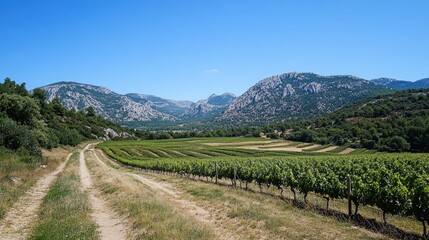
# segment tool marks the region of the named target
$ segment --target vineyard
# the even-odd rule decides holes
[[[240,185],[256,184],[259,188],[270,186],[278,188],[282,195],[285,189],[289,189],[294,195],[294,201],[297,201],[297,193],[301,194],[306,202],[308,193],[316,194],[326,199],[326,208],[329,208],[329,200],[349,199],[354,205],[353,215],[358,216],[360,206],[373,206],[383,211],[383,219],[386,224],[386,214],[399,215],[405,217],[412,217],[421,222],[423,229],[423,236],[427,237],[426,225],[429,220],[429,154],[362,154],[363,150],[357,150],[355,154],[344,155],[340,156],[334,153],[319,153],[304,151],[299,153],[293,152],[264,150],[271,144],[279,145],[283,143],[265,141],[261,142],[236,139],[216,139],[211,141],[220,143],[211,143],[199,139],[132,142],[106,142],[99,145],[107,155],[125,164],[150,170],[180,174],[185,176],[204,177],[218,181],[227,179],[235,187],[239,181]],[[259,144],[261,150],[239,148],[245,146],[253,146]]]

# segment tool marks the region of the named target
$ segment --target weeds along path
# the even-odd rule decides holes
[[[62,164],[54,171],[48,174],[37,181],[34,186],[17,201],[7,213],[4,219],[0,223],[0,235],[2,240],[13,239],[13,240],[20,239],[27,239],[31,229],[32,225],[38,217],[38,210],[40,207],[43,199],[49,190],[51,184],[56,178],[59,173],[63,171],[72,154],[71,152]]]
[[[230,232],[226,229],[219,225],[219,222],[215,218],[214,214],[199,206],[193,202],[180,197],[180,193],[175,190],[170,186],[165,186],[165,183],[161,184],[157,182],[144,177],[145,176],[138,174],[128,173],[133,177],[151,188],[151,189],[165,193],[169,200],[174,202],[175,206],[179,206],[185,210],[186,214],[192,216],[199,222],[201,222],[211,227],[219,239],[241,239],[237,236]]]
[[[98,155],[101,154],[94,150],[95,158],[99,165],[132,177],[161,195],[161,196],[173,204],[170,205],[180,213],[193,218],[197,221],[212,229],[218,239],[241,239],[241,237],[230,231],[222,226],[221,221],[217,219],[216,213],[207,210],[199,206],[194,202],[188,200],[182,197],[180,192],[173,187],[166,183],[160,183],[151,179],[149,179],[142,175],[124,170],[118,169],[113,168],[100,159]],[[102,155],[105,160],[111,162],[115,166],[119,166],[117,163],[108,159]]]
[[[90,148],[91,144],[88,144],[84,149],[80,151],[80,166],[79,171],[81,178],[81,182],[83,190],[87,192],[89,196],[89,198],[93,212],[92,213],[92,217],[99,227],[101,239],[106,240],[116,240],[127,239],[126,234],[126,229],[122,223],[122,220],[108,207],[106,203],[102,198],[98,197],[99,193],[93,188],[92,183],[91,177],[86,164],[84,152]]]

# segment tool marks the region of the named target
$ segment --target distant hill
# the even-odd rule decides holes
[[[151,95],[135,93],[131,93],[125,95],[128,96],[128,97],[138,103],[144,104],[149,103],[152,105],[153,109],[158,110],[158,111],[178,117],[184,113],[187,109],[191,107],[192,104],[195,104],[191,101],[184,100],[180,101],[166,99],[159,97]]]
[[[414,82],[409,81],[399,80],[388,78],[380,78],[371,80],[371,81],[376,84],[397,90],[418,89],[423,88],[429,88],[429,78],[422,79]]]
[[[330,143],[341,145],[346,144],[351,144],[356,147],[362,147],[386,151],[404,151],[429,152],[429,89],[413,89],[394,93],[386,95],[369,98],[355,103],[329,114],[309,120],[304,120],[299,123],[290,125],[286,124],[278,124],[275,128],[284,130],[287,137],[291,139],[304,141],[317,142],[325,144]]]
[[[173,115],[161,112],[153,108],[153,104],[149,101],[141,101],[137,102],[127,96],[121,95],[106,88],[92,85],[73,82],[60,82],[45,86],[40,88],[48,93],[48,101],[51,101],[57,97],[66,108],[80,110],[92,106],[98,114],[109,119],[121,122],[140,121],[162,120],[169,121],[178,120]]]
[[[104,117],[121,123],[126,125],[133,126],[149,123],[160,124],[179,124],[180,122],[207,119],[214,116],[224,109],[235,97],[231,94],[227,93],[220,95],[213,95],[208,98],[195,103],[191,101],[179,101],[167,99],[151,95],[135,93],[131,93],[123,95],[114,92],[104,87],[87,84],[72,82],[57,82],[40,88],[46,92],[48,97],[48,101],[58,98],[63,105],[68,109],[82,110],[90,106],[93,107],[97,114]]]
[[[287,120],[296,120],[310,118],[334,111],[339,108],[364,98],[388,92],[386,88],[375,84],[366,80],[352,76],[323,76],[312,73],[295,73],[293,72],[270,77],[262,80],[245,92],[244,94],[233,100],[222,114],[215,119],[218,121],[226,121],[238,123],[263,123]]]
[[[196,103],[191,104],[191,105],[182,115],[183,118],[188,119],[208,119],[212,117],[216,116],[228,106],[236,97],[236,96],[230,93],[225,93],[221,95],[212,94],[209,98],[201,100]]]

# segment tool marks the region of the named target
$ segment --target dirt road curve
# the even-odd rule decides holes
[[[174,208],[184,215],[189,216],[208,227],[212,228],[218,239],[238,239],[238,237],[232,232],[224,228],[216,217],[216,213],[211,212],[199,206],[194,202],[186,199],[181,196],[181,192],[176,189],[167,183],[160,183],[144,176],[143,175],[127,171],[123,169],[116,169],[109,166],[111,164],[105,164],[100,158],[98,153],[94,150],[95,159],[99,166],[107,170],[115,172],[120,175],[127,175],[139,181],[143,184],[148,186],[155,191],[160,194],[164,198],[169,200]],[[118,163],[111,162],[112,165],[116,165]],[[105,155],[102,159],[106,160]]]
[[[126,239],[126,230],[123,224],[121,219],[108,207],[106,203],[102,198],[98,197],[99,193],[93,188],[92,183],[91,177],[86,164],[84,152],[90,148],[91,144],[88,144],[84,149],[80,151],[80,172],[82,187],[88,194],[93,212],[92,213],[92,217],[99,227],[101,239],[106,240],[117,240]]]
[[[0,222],[0,238],[3,240],[8,240],[27,239],[33,223],[38,218],[38,210],[40,207],[43,199],[49,190],[50,185],[56,178],[59,173],[62,172],[71,156],[71,152],[66,159],[56,170],[37,181],[34,186],[17,201],[7,213],[3,221]]]

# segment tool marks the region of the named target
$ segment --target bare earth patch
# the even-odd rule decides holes
[[[59,173],[62,172],[70,158],[71,152],[62,164],[54,171],[39,179],[31,189],[15,203],[11,209],[7,213],[5,218],[0,224],[0,233],[1,239],[27,239],[31,229],[32,225],[38,217],[38,209],[39,209],[43,199],[46,195],[49,189],[50,185],[56,178]],[[50,151],[44,151],[45,156],[49,156],[55,158],[64,154],[56,151],[48,152]]]
[[[337,154],[348,154],[356,150],[353,148],[347,148],[342,151]]]
[[[331,151],[338,148],[338,146],[332,146],[330,147],[329,147],[315,151],[316,152],[320,152],[318,153],[322,152],[326,152]]]
[[[237,145],[254,144],[259,144],[272,143],[277,141],[272,141],[266,140],[268,141],[250,141],[238,142],[220,143],[203,143],[204,145],[213,146],[232,146]]]
[[[307,146],[301,148],[304,150],[308,150],[322,146],[319,144],[312,144],[314,145],[311,145]]]
[[[109,239],[113,240],[126,239],[126,230],[123,224],[121,219],[108,207],[103,199],[97,196],[98,192],[92,187],[92,181],[88,169],[86,165],[84,151],[90,147],[90,143],[84,149],[80,151],[80,172],[82,188],[88,193],[90,202],[93,210],[92,215],[93,218],[99,227],[100,233],[102,239]]]
[[[302,152],[303,150],[302,148],[298,148],[293,146],[287,147],[280,147],[266,148],[262,149],[258,147],[260,146],[240,146],[242,147],[237,147],[237,148],[253,150],[258,150],[275,151],[285,151],[298,152]]]

